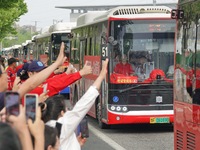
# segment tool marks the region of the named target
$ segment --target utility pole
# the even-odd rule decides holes
[[[153,6],[156,6],[156,0],[153,0]]]
[[[35,27],[35,33],[37,30],[37,23],[40,21],[32,21],[36,24],[34,25]]]

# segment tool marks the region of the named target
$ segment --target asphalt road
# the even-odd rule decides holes
[[[112,125],[110,129],[99,129],[96,119],[89,117],[88,116],[89,126],[89,132],[90,136],[87,140],[86,144],[82,147],[82,150],[173,150],[174,144],[173,145],[174,139],[173,130],[173,126],[164,124],[164,125],[160,124],[154,125],[145,124],[129,125],[117,125],[113,126]],[[66,101],[66,102],[69,107],[69,101]]]
[[[115,147],[114,148],[114,149],[121,150],[173,150],[174,145],[173,142],[174,138],[172,125],[160,125],[162,124],[156,125],[147,125],[142,124],[134,125],[123,125],[111,126],[111,128],[105,130],[99,129],[97,123],[95,119],[89,117],[89,124],[96,130],[92,130],[93,134],[97,134],[101,133],[101,136],[97,138],[99,141],[104,140],[105,136],[107,138],[105,142],[107,143],[113,148],[112,141],[113,141],[119,145]],[[89,141],[85,144],[92,145],[89,140],[88,140]],[[105,149],[94,149],[97,150],[107,150]],[[111,144],[109,144],[110,141]]]

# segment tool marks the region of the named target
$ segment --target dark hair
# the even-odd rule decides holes
[[[46,109],[42,112],[43,116],[42,114],[42,119],[45,123],[49,121],[50,120],[57,120],[62,110],[63,111],[65,112],[65,108],[66,110],[64,99],[65,99],[64,96],[60,95],[56,95],[51,97],[50,97],[45,101],[47,105]]]
[[[28,68],[30,63],[25,62],[22,67],[22,72],[21,73],[20,80],[27,80],[29,77],[28,72]]]
[[[0,58],[0,65],[2,65],[5,69],[5,62],[4,64],[5,58],[1,57]]]
[[[17,134],[12,128],[11,126],[5,123],[0,122],[0,149],[3,150],[22,150],[22,148],[21,143]]]
[[[47,149],[50,144],[53,148],[56,144],[56,140],[57,142],[56,136],[57,138],[57,132],[56,128],[51,127],[47,125],[45,125],[45,133],[44,131],[45,137],[45,150],[47,150]]]
[[[13,58],[8,59],[8,64],[9,66],[18,61],[18,60],[12,57]]]
[[[2,66],[0,63],[0,77],[2,73],[3,73],[1,67],[2,69],[1,65]]]

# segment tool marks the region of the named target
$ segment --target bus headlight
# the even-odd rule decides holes
[[[117,106],[116,110],[119,111],[121,111],[121,107],[119,106]]]
[[[125,113],[128,109],[127,108],[127,107],[124,106],[122,109]]]
[[[111,110],[114,111],[116,109],[115,106],[111,106]]]

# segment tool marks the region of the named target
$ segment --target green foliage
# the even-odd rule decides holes
[[[15,4],[19,1],[17,0],[0,0],[0,8],[2,8],[6,9],[11,7],[15,7]]]
[[[13,25],[14,25],[15,22],[19,20],[19,17],[27,12],[27,6],[24,0],[0,0],[0,33],[0,41],[9,34],[16,34],[16,30]]]

